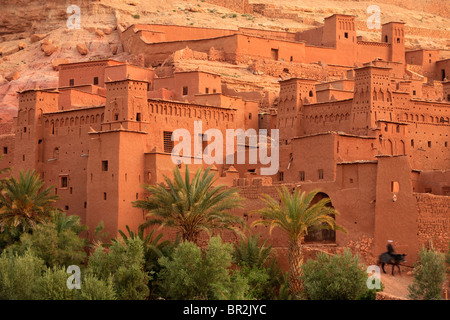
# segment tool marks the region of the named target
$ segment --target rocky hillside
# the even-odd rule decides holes
[[[17,105],[17,91],[37,87],[52,87],[57,85],[56,66],[62,62],[71,62],[112,57],[116,60],[138,62],[138,58],[122,52],[120,40],[116,29],[118,24],[125,26],[135,23],[153,23],[230,28],[245,27],[295,31],[320,25],[325,17],[335,13],[351,14],[356,16],[362,36],[368,40],[379,40],[379,30],[369,30],[364,26],[368,15],[366,11],[369,5],[377,4],[380,8],[382,22],[395,20],[405,22],[407,27],[407,48],[420,47],[450,49],[450,0],[378,0],[374,1],[294,0],[251,0],[250,3],[262,5],[263,11],[243,14],[222,6],[212,4],[205,0],[52,0],[46,1],[26,0],[1,0],[0,21],[0,118],[6,122],[16,115]],[[245,67],[222,64],[205,64],[204,68],[221,73],[233,90],[248,90],[249,87],[258,90],[258,86],[276,90],[276,79],[268,76],[254,75]],[[80,6],[80,29],[69,29],[66,21],[75,12],[66,12],[70,5]],[[180,60],[173,66],[178,69],[189,68],[196,63]],[[442,53],[444,57],[450,56],[450,51]]]

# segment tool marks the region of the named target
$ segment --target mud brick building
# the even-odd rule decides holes
[[[262,176],[260,164],[215,164],[212,169],[217,173],[218,183],[240,187],[246,208],[234,211],[249,223],[256,218],[252,211],[264,205],[259,198],[262,192],[277,196],[276,189],[282,185],[307,191],[320,188],[319,198],[328,197],[339,214],[334,219],[348,230],[348,234],[327,231],[310,233],[304,240],[309,243],[325,243],[341,246],[365,237],[373,240],[372,254],[384,252],[386,240],[393,239],[397,251],[409,254],[408,263],[413,263],[421,246],[432,242],[440,251],[448,249],[450,218],[450,89],[448,61],[440,59],[437,50],[404,51],[404,24],[392,21],[383,25],[379,42],[364,42],[357,37],[354,16],[334,15],[326,19],[323,26],[297,33],[277,32],[252,29],[227,30],[157,25],[135,25],[120,31],[124,49],[144,55],[145,66],[136,66],[110,59],[64,64],[59,67],[59,84],[57,88],[27,90],[18,93],[19,111],[11,130],[2,130],[0,145],[4,155],[1,165],[13,167],[13,173],[28,169],[35,169],[62,199],[56,204],[70,214],[79,214],[90,229],[90,235],[101,220],[112,238],[127,225],[134,229],[144,221],[144,212],[132,207],[131,202],[146,197],[140,185],[161,182],[164,174],[170,176],[175,165],[171,159],[171,133],[178,128],[190,129],[193,139],[200,139],[203,148],[209,143],[204,133],[209,129],[218,129],[225,135],[226,129],[279,129],[279,170],[274,176]],[[280,93],[270,111],[258,113],[259,101],[245,99],[244,95],[224,95],[221,75],[203,71],[175,72],[165,77],[156,77],[155,68],[171,54],[187,47],[215,59],[235,63],[254,61],[269,65],[273,60],[295,69],[297,63],[321,63],[332,65],[343,74],[340,80],[327,81],[295,77],[280,81]],[[286,262],[286,240],[277,231],[271,238],[282,262]],[[193,130],[195,120],[202,120],[202,135],[195,136]],[[256,231],[268,237],[267,229],[258,226]],[[192,171],[208,164],[191,164]],[[410,70],[421,69],[422,74]]]

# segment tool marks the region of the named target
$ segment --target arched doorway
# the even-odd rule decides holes
[[[309,228],[308,233],[304,238],[304,243],[336,243],[336,234],[335,230],[327,229],[322,229],[316,230]],[[313,205],[325,198],[330,198],[326,193],[318,192],[310,204]],[[331,202],[326,205],[329,207],[334,208]],[[334,215],[331,216],[335,219]]]

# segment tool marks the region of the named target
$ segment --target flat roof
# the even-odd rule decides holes
[[[396,124],[409,125],[409,123],[396,121],[381,119],[375,121],[378,122],[385,122],[392,123]]]
[[[75,62],[65,63],[59,64],[58,67],[65,66],[80,64],[86,64],[103,62],[107,63],[109,62],[113,62],[119,64],[125,64],[125,62],[123,62],[113,59],[101,59],[97,60],[92,60]]]
[[[238,108],[233,108],[217,106],[209,105],[204,105],[196,103],[192,103],[188,102],[173,100],[160,99],[152,98],[147,98],[147,101],[152,101],[165,103],[180,104],[191,106],[195,106],[213,108],[224,109],[228,110],[232,110],[236,111],[237,109]]]
[[[341,165],[354,164],[368,164],[366,163],[374,164],[378,163],[378,160],[357,160],[355,161],[349,161],[337,162],[337,165]]]
[[[362,136],[350,134],[340,131],[328,131],[326,132],[318,133],[300,136],[292,138],[293,140],[296,139],[300,139],[317,136],[322,135],[328,135],[335,134],[340,136],[344,136],[360,138],[367,139],[376,139],[376,137],[368,136]]]
[[[76,108],[64,110],[59,110],[51,112],[45,112],[44,115],[56,114],[70,112],[85,110],[95,109],[99,108],[103,108],[106,107],[102,105],[100,106],[88,106]]]

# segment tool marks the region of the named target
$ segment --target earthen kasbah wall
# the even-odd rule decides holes
[[[248,2],[250,1],[246,0],[205,0],[205,2],[216,5],[221,6],[240,13],[253,13],[253,5]]]
[[[418,231],[419,245],[429,248],[431,244],[438,250],[442,252],[447,252],[450,239],[450,222],[449,209],[450,205],[448,196],[440,196],[426,193],[414,194],[417,202],[418,220]]]

